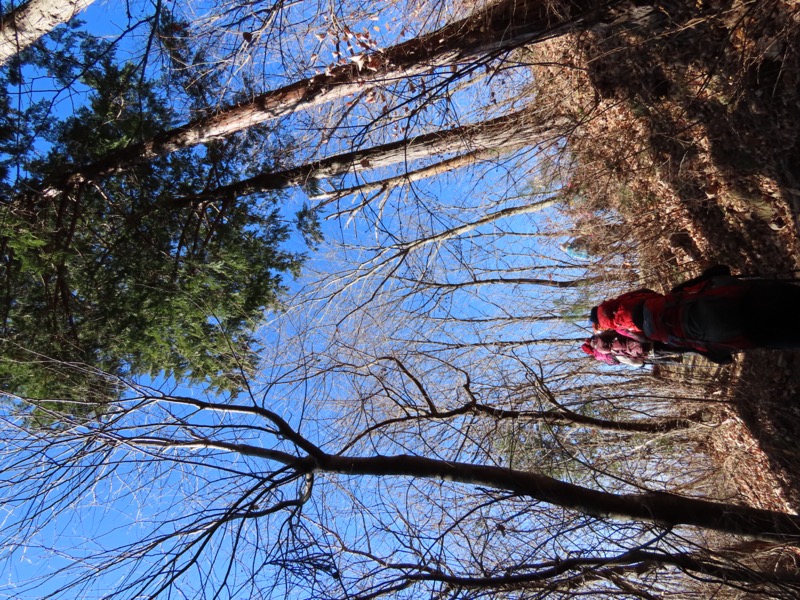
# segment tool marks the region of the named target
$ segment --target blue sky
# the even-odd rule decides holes
[[[416,281],[461,282],[499,272],[539,277],[538,267],[558,265],[557,238],[536,238],[536,234],[564,223],[555,212],[521,216],[488,224],[466,236],[425,247],[404,259],[404,281],[380,279],[387,272],[347,287],[346,282],[357,280],[357,266],[396,244],[475,220],[498,208],[530,202],[531,183],[522,169],[535,158],[488,166],[415,184],[410,190],[394,190],[348,224],[341,219],[323,222],[326,241],[312,259],[306,274],[292,285],[303,303],[271,319],[262,329],[265,368],[253,398],[242,397],[239,401],[263,403],[331,449],[352,434],[357,421],[347,410],[356,392],[368,395],[383,374],[366,363],[383,353],[402,353],[407,347],[426,348],[412,364],[445,403],[463,384],[463,370],[481,371],[483,391],[490,396],[514,370],[507,367],[515,361],[537,362],[541,356],[538,348],[522,346],[504,354],[476,350],[470,353],[450,349],[448,345],[580,336],[581,327],[531,319],[534,314],[556,315],[570,299],[570,293],[519,285],[495,285],[440,294],[426,291],[403,297]],[[69,550],[79,558],[96,556],[98,550],[122,545],[147,531],[152,519],[174,517],[183,525],[203,509],[219,508],[236,495],[238,481],[217,479],[220,465],[237,457],[210,456],[206,465],[176,462],[148,463],[143,452],[120,452],[111,458],[99,482],[64,504],[65,510],[38,531],[27,548],[22,545],[6,555],[5,587],[0,587],[0,596],[37,598],[59,589],[64,580],[54,573],[70,560],[60,553]],[[416,524],[425,522],[429,516],[412,510],[423,494],[413,487],[401,498],[394,483],[368,483],[332,478],[319,487],[307,509],[319,522],[328,513],[335,515],[343,536],[362,548],[374,534],[373,551],[388,554],[393,534],[409,544]],[[456,424],[430,426],[430,437],[413,450],[451,456],[471,453],[482,458],[481,441],[464,434]],[[91,31],[112,34],[127,24],[120,4],[95,3],[82,15]],[[79,587],[81,598],[94,598],[150,566],[126,563],[123,569],[88,580]],[[210,575],[222,577],[227,561],[211,562],[216,550],[223,556],[232,551],[231,536],[218,536],[199,564]],[[467,118],[485,89],[469,89],[441,104]],[[146,430],[152,421],[177,419],[159,406],[131,414],[131,428]],[[248,546],[236,550],[249,558],[259,554],[255,535],[274,540],[271,523],[250,525]],[[383,452],[402,452],[418,442],[410,433],[371,442]],[[204,392],[167,381],[147,381],[148,385],[182,395],[204,397]],[[248,424],[241,432],[252,444],[270,447],[282,444]],[[409,523],[379,539],[380,520],[406,513]],[[186,597],[212,597],[200,590],[203,569],[187,573]],[[394,506],[378,516],[360,515],[353,498],[369,506],[381,500]],[[413,397],[414,387],[395,370],[389,372],[400,395]],[[295,190],[287,202],[288,214],[307,200],[302,190]],[[455,503],[459,488],[441,487],[442,504]],[[439,550],[459,558],[459,551],[433,541],[425,551]],[[529,539],[535,538],[528,513],[518,518]],[[375,402],[374,413],[389,415],[399,407]],[[11,501],[16,517],[30,509],[30,503]],[[230,586],[221,597],[240,598],[244,588]],[[583,267],[561,269],[559,277],[579,276]],[[192,424],[201,428],[213,421],[200,414]],[[346,148],[348,140],[332,140],[326,148]],[[37,457],[18,455],[19,464],[35,464]],[[278,582],[270,597],[283,597],[284,585]],[[334,544],[332,533],[320,530],[316,534]],[[355,123],[366,123],[368,113],[355,114]],[[298,158],[304,159],[318,148],[306,148]],[[346,275],[337,283],[330,279],[339,270]],[[68,113],[73,99],[65,98],[62,105]],[[13,450],[14,440],[6,439],[5,451]],[[33,580],[32,587],[17,588],[25,580]],[[558,365],[545,363],[547,369],[558,373]],[[299,364],[304,377],[292,378]],[[371,297],[379,285],[387,293]],[[211,498],[206,508],[193,503]],[[468,532],[459,532],[458,540],[469,539]],[[375,21],[385,34],[387,22]],[[517,372],[515,386],[526,380]],[[255,472],[259,465],[242,460]],[[419,550],[407,548],[409,558]],[[347,360],[359,365],[349,370]],[[301,115],[295,127],[306,123]],[[366,441],[357,449],[367,451]]]

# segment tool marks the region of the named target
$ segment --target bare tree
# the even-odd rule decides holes
[[[176,205],[220,198],[235,198],[254,193],[308,185],[312,182],[344,175],[355,175],[368,170],[384,168],[400,164],[405,167],[417,161],[439,155],[463,152],[444,167],[436,165],[411,176],[411,180],[419,180],[422,173],[428,176],[469,164],[482,158],[494,158],[499,154],[506,153],[535,144],[546,145],[568,134],[569,122],[546,114],[543,119],[531,107],[518,112],[498,117],[487,121],[419,135],[376,146],[350,151],[286,169],[262,173],[222,187],[205,190],[194,195],[175,199]],[[406,180],[409,174],[395,176],[400,180]],[[382,188],[392,184],[385,181],[377,185]],[[356,188],[352,191],[366,192],[367,188]]]
[[[586,28],[596,24],[608,15],[608,9],[620,2],[598,3],[594,0],[571,1],[557,6],[542,0],[503,0],[438,30],[386,49],[354,57],[350,63],[331,68],[327,72],[266,92],[246,101],[220,109],[210,116],[203,116],[144,141],[129,145],[91,164],[83,165],[43,185],[44,192],[60,189],[139,163],[145,162],[156,156],[228,136],[251,126],[337,100],[375,86],[384,85],[446,66],[455,64],[457,72],[446,75],[452,81],[463,77],[479,68],[482,64],[521,46],[561,33],[571,27]]]
[[[794,572],[729,551],[744,536],[774,549],[798,544],[800,517],[744,505],[714,489],[698,441],[708,427],[709,391],[656,382],[649,372],[601,371],[576,351],[584,308],[606,289],[580,265],[554,258],[538,236],[570,230],[554,209],[564,198],[562,182],[548,180],[531,164],[558,148],[527,149],[546,135],[562,136],[562,122],[543,117],[531,128],[513,116],[365,148],[362,139],[345,152],[184,199],[199,202],[394,166],[457,150],[441,167],[428,165],[363,186],[358,182],[319,200],[321,205],[357,191],[352,205],[338,204],[328,223],[340,229],[286,306],[261,331],[263,369],[257,378],[232,373],[243,389],[224,397],[171,382],[115,381],[128,392],[91,415],[68,408],[87,399],[69,398],[36,407],[55,425],[49,430],[33,420],[31,400],[6,397],[0,411],[0,513],[9,595],[155,597],[176,594],[209,598],[566,597],[614,594],[650,599],[691,592],[701,579],[719,588],[779,598],[796,598],[800,584]],[[395,48],[355,57],[352,63],[195,121],[48,184],[67,187],[185,145],[225,136],[240,127],[311,106],[433,67],[445,81],[463,76],[512,47],[604,18],[606,5],[580,1],[564,6],[524,0],[498,3],[475,16]],[[433,183],[426,175],[490,156],[493,160]],[[269,28],[285,4],[248,5]],[[26,584],[16,574],[23,559],[49,566]],[[207,216],[224,226],[225,214],[211,206]],[[448,186],[447,193],[432,194],[434,185]]]
[[[745,569],[717,555],[702,555],[680,539],[695,530],[743,535],[779,543],[797,543],[800,516],[644,489],[605,491],[603,484],[579,485],[530,470],[523,471],[496,464],[483,452],[469,462],[455,459],[464,449],[422,436],[419,452],[391,453],[391,443],[372,436],[348,443],[347,433],[301,415],[312,406],[314,364],[280,375],[266,390],[253,390],[239,401],[173,395],[137,386],[128,399],[113,406],[102,420],[76,422],[63,415],[61,431],[27,429],[24,413],[5,416],[2,495],[6,516],[3,533],[7,547],[33,550],[74,507],[87,519],[92,505],[116,513],[139,503],[127,534],[114,522],[85,540],[62,538],[57,550],[75,561],[54,579],[68,577],[58,591],[62,595],[85,593],[107,573],[115,583],[105,592],[114,597],[156,596],[174,589],[226,596],[292,594],[319,598],[392,596],[402,589],[422,591],[473,590],[479,594],[496,594],[518,589],[559,591],[565,595],[609,582],[634,588],[654,573],[680,569],[723,584],[782,591],[797,589],[797,578],[781,578],[753,567]],[[291,424],[269,404],[282,390],[296,394]],[[407,446],[414,437],[414,428],[398,430],[391,438]],[[433,394],[424,384],[408,379],[420,393]],[[602,551],[599,540],[616,551]]]

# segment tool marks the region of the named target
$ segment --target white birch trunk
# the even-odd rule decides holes
[[[2,17],[0,21],[0,64],[5,62],[59,25],[67,22],[84,9],[91,4],[92,0],[30,0]]]

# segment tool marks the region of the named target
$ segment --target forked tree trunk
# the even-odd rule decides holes
[[[338,66],[324,73],[262,94],[248,101],[221,109],[214,115],[197,119],[145,141],[112,153],[100,160],[46,183],[42,192],[46,194],[153,158],[177,150],[221,138],[255,125],[313,107],[407,77],[422,74],[435,67],[467,63],[473,64],[482,57],[503,52],[556,35],[570,27],[585,29],[602,20],[612,6],[620,4],[621,0],[606,2],[598,0],[502,0],[466,18],[447,25],[434,32],[364,56],[356,63]]]
[[[325,453],[295,432],[281,419],[270,412],[272,421],[277,424],[282,435],[308,455],[300,457],[292,453],[244,444],[207,440],[159,440],[155,438],[132,438],[134,445],[165,448],[204,448],[232,452],[281,464],[308,478],[314,473],[342,474],[348,477],[403,477],[455,482],[505,491],[602,519],[615,520],[633,520],[658,524],[665,527],[692,526],[703,529],[796,545],[800,544],[800,516],[786,513],[677,495],[669,492],[613,493],[589,488],[556,479],[543,474],[489,465],[482,465],[435,459],[415,455],[373,456],[358,457]],[[192,399],[181,402],[204,408],[211,404]],[[268,411],[258,408],[247,408],[242,410],[259,414]]]
[[[59,25],[67,22],[92,3],[92,0],[30,0],[0,18],[0,64],[5,63],[8,59],[27,47]]]

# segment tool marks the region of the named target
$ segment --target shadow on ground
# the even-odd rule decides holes
[[[739,356],[741,371],[733,392],[733,400],[739,414],[767,457],[775,475],[779,480],[787,499],[796,510],[800,510],[800,351],[790,352],[758,350]]]

